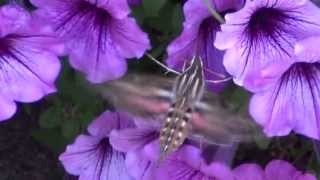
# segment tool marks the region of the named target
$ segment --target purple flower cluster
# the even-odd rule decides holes
[[[254,93],[250,105],[250,112],[253,118],[264,128],[264,132],[269,136],[284,136],[292,131],[320,140],[320,70],[319,60],[320,54],[317,44],[320,34],[320,9],[309,0],[294,0],[290,1],[280,0],[265,0],[243,1],[229,0],[225,1],[213,0],[207,1],[212,7],[225,16],[225,23],[221,25],[218,21],[214,19],[203,0],[190,0],[185,3],[184,8],[185,21],[183,25],[183,33],[169,45],[167,63],[170,67],[181,69],[195,55],[199,55],[203,62],[206,79],[211,80],[222,79],[217,74],[227,76],[227,72],[232,76],[235,83],[244,87]],[[208,83],[208,87],[216,92],[220,90],[226,85],[222,83],[216,84]]]
[[[67,146],[66,151],[58,157],[62,162],[65,168],[70,174],[78,176],[80,180],[108,180],[112,179],[117,180],[129,180],[131,179],[127,173],[125,166],[125,154],[116,150],[112,148],[109,139],[110,132],[113,130],[125,128],[130,127],[135,125],[128,117],[125,113],[117,113],[105,112],[94,120],[88,128],[89,135],[79,135],[75,140],[74,144]]]
[[[0,121],[10,118],[16,111],[16,102],[24,102],[26,103],[36,101],[46,95],[56,91],[54,83],[60,71],[60,62],[57,56],[63,54],[64,50],[63,44],[56,39],[52,30],[50,27],[43,23],[33,14],[31,14],[18,5],[12,4],[0,7],[0,82],[1,86],[0,95]]]
[[[141,31],[133,18],[129,16],[130,11],[128,3],[136,5],[142,1],[110,0],[72,0],[68,1],[62,0],[31,0],[32,4],[39,8],[31,13],[14,3],[0,7],[0,82],[2,86],[0,93],[0,121],[11,118],[16,110],[16,106],[15,101],[20,102],[32,102],[40,99],[44,96],[48,94],[56,91],[54,83],[60,71],[60,63],[57,56],[62,55],[69,55],[70,64],[76,69],[86,74],[87,78],[92,82],[97,83],[118,78],[125,74],[127,67],[125,59],[141,57],[150,46],[147,35]]]
[[[169,155],[164,161],[158,161],[160,154],[160,148],[157,138],[158,133],[157,128],[148,126],[141,124],[134,124],[134,119],[126,114],[117,112],[106,112],[91,123],[88,128],[89,135],[79,135],[73,144],[68,146],[63,154],[60,155],[60,159],[67,171],[72,174],[79,176],[79,180],[118,180],[199,180],[209,179],[226,180],[317,180],[313,175],[299,171],[286,161],[274,160],[269,163],[264,170],[258,165],[254,164],[243,164],[233,169],[229,168],[224,162],[218,160],[214,157],[212,162],[207,162],[202,152],[197,146],[190,144],[184,144],[179,150]],[[215,154],[216,157],[221,157],[227,151],[224,150]]]
[[[82,72],[86,75],[87,79],[94,83],[99,83],[118,78],[125,74],[127,69],[126,59],[131,58],[140,58],[150,46],[147,34],[141,31],[134,18],[129,17],[130,9],[127,0],[50,0],[30,0],[38,8],[35,13],[44,21],[49,22],[53,27],[57,35],[63,40],[66,45],[66,50],[69,55],[69,60],[72,67]]]
[[[234,82],[239,85],[243,86],[254,93],[250,105],[250,113],[255,120],[264,127],[265,133],[269,136],[280,136],[287,135],[291,130],[315,139],[320,139],[320,116],[319,112],[320,102],[320,71],[319,61],[320,53],[316,45],[319,39],[320,31],[320,9],[311,2],[307,0],[294,0],[290,1],[280,0],[257,0],[253,1],[247,1],[244,7],[240,10],[234,13],[225,15],[226,23],[221,26],[221,32],[218,32],[215,45],[218,49],[226,50],[223,63],[228,72],[234,77]]]
[[[309,0],[189,0],[184,3],[185,20],[182,33],[167,47],[168,57],[166,61],[169,67],[182,70],[194,56],[199,56],[204,65],[205,79],[210,80],[219,80],[231,75],[235,83],[254,93],[250,103],[250,114],[261,125],[268,136],[282,136],[294,131],[320,141],[320,52],[316,44],[320,41],[320,9]],[[130,5],[141,4],[139,0],[32,0],[32,4],[38,8],[31,13],[14,3],[0,7],[0,80],[2,86],[0,92],[0,121],[10,118],[16,111],[16,102],[32,102],[40,99],[46,95],[56,91],[54,83],[60,71],[60,62],[57,56],[68,55],[71,66],[85,74],[86,78],[93,83],[98,83],[119,78],[127,72],[127,59],[142,57],[146,50],[151,48],[147,34],[140,29],[134,18],[130,17]],[[287,162],[279,160],[271,161],[264,169],[254,164],[244,164],[232,169],[214,158],[208,162],[198,145],[193,142],[186,142],[179,150],[169,155],[164,161],[159,161],[159,127],[138,123],[126,113],[105,112],[88,126],[88,134],[79,135],[73,144],[68,146],[60,158],[66,170],[71,174],[78,176],[80,180],[136,179],[195,180],[201,179],[236,180],[269,180],[273,179],[296,180],[315,180],[314,176],[300,172]],[[212,8],[225,17],[225,23],[222,24],[212,16]],[[219,84],[207,83],[208,88],[214,91],[221,91],[226,83]]]
[[[183,25],[184,29],[180,36],[175,39],[167,48],[168,56],[166,61],[169,67],[177,69],[182,69],[186,63],[189,63],[193,56],[197,55],[201,57],[204,65],[204,70],[206,79],[211,80],[217,80],[222,79],[228,76],[227,72],[223,66],[222,62],[225,51],[216,48],[213,43],[215,41],[217,33],[221,30],[221,26],[218,20],[212,17],[212,15],[203,0],[188,0],[184,5],[184,12],[185,20]],[[240,9],[245,1],[242,0],[209,0],[213,7],[219,12],[223,13]],[[225,83],[219,83],[215,84],[211,83],[207,83],[208,87],[209,88],[214,91],[221,91],[225,85]]]

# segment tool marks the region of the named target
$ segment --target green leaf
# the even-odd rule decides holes
[[[145,13],[143,7],[141,6],[137,6],[132,8],[132,12],[131,12],[133,17],[135,18],[139,25],[142,25],[144,21],[145,17]]]
[[[263,137],[257,137],[256,139],[255,137],[255,142],[259,149],[266,150],[269,146],[272,140],[271,138]]]
[[[81,125],[79,121],[75,119],[71,119],[67,120],[63,123],[62,128],[62,134],[65,138],[69,140],[74,139],[79,133],[80,135],[81,129]]]
[[[55,129],[40,129],[34,130],[31,134],[33,138],[46,146],[54,152],[58,154],[62,152],[65,148],[68,143],[70,143],[70,141],[68,141],[61,135],[60,131],[61,130],[57,128]]]
[[[154,17],[159,16],[159,13],[161,9],[165,4],[167,0],[143,0],[142,5],[144,9],[144,11],[146,15],[146,16],[150,17]]]
[[[54,106],[41,113],[39,120],[39,124],[41,128],[55,128],[59,126],[60,126],[62,119],[62,109],[58,109],[60,108]]]
[[[183,13],[182,8],[180,4],[177,4],[173,5],[173,7],[172,22],[171,20],[172,24],[173,30],[175,33],[179,33],[182,29]]]

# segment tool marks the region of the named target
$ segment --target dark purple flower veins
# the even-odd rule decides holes
[[[73,153],[69,153],[68,156],[72,156],[76,155],[77,156],[83,154],[85,154],[88,162],[93,161],[95,161],[94,174],[96,177],[100,177],[102,179],[105,174],[102,173],[103,171],[108,172],[110,172],[110,167],[112,163],[118,163],[119,161],[119,169],[123,168],[124,167],[120,167],[120,162],[124,162],[125,158],[125,154],[121,152],[114,150],[111,145],[108,138],[102,138],[99,143],[96,144],[84,151],[75,152]],[[85,167],[88,168],[92,168],[90,167]]]
[[[55,20],[56,26],[56,30],[60,36],[73,39],[82,40],[86,45],[86,50],[91,51],[93,46],[98,46],[97,60],[99,60],[99,51],[105,52],[108,42],[110,45],[109,34],[109,28],[112,17],[106,10],[99,7],[95,4],[82,0],[73,0],[64,2],[65,7],[62,7],[60,14]],[[97,36],[97,45],[92,43],[96,43],[95,36]]]
[[[30,58],[24,54],[26,53],[15,47],[16,40],[17,41],[27,41],[29,37],[30,38],[34,37],[36,36],[26,35],[11,34],[3,37],[0,37],[0,69],[3,73],[3,77],[5,81],[10,82],[11,78],[15,78],[14,77],[10,77],[7,75],[5,73],[12,70],[22,79],[24,74],[21,73],[21,70],[17,69],[13,63],[17,63],[16,62],[30,72],[42,82],[45,84],[47,84],[46,82],[42,80],[40,76],[27,64],[29,63],[33,61]],[[26,61],[30,61],[30,62],[26,62]],[[32,46],[32,44],[29,45]]]
[[[110,171],[110,167],[111,163],[115,163],[114,160],[111,159],[115,158],[116,160],[116,162],[123,162],[125,158],[125,154],[121,152],[114,150],[111,145],[108,138],[103,138],[97,145],[96,149],[96,153],[98,153],[98,161],[96,165],[95,169],[99,177],[101,177],[103,169],[104,168],[106,168],[106,170],[104,171],[108,172]],[[118,167],[121,168],[123,167]]]
[[[262,52],[265,54],[270,54],[270,50],[271,51],[277,52],[280,57],[286,56],[290,58],[292,53],[288,51],[288,47],[293,49],[293,40],[297,39],[297,28],[303,29],[306,24],[311,25],[309,24],[317,25],[304,19],[302,13],[295,8],[287,8],[277,7],[277,0],[274,4],[270,5],[266,5],[254,10],[247,19],[249,19],[245,22],[240,24],[233,24],[236,25],[244,26],[244,29],[242,33],[241,45],[245,48],[242,54],[246,59],[245,65],[243,70],[243,72],[248,64],[249,56],[253,56],[252,59],[261,59],[259,58],[253,58],[258,55]]]
[[[209,57],[210,54],[213,53],[215,54],[215,51],[219,51],[214,47],[213,42],[215,38],[216,34],[216,32],[220,30],[220,26],[219,22],[212,17],[211,16],[207,18],[200,24],[198,35],[199,33],[199,39],[196,46],[195,53],[197,54],[199,53],[202,58],[204,66],[207,67],[208,67],[209,61],[214,57]]]
[[[282,75],[280,79],[279,84],[275,90],[275,94],[273,101],[274,106],[279,96],[283,96],[285,93],[285,96],[293,98],[292,102],[294,103],[296,98],[302,98],[302,102],[303,102],[306,107],[307,105],[305,101],[310,101],[304,99],[304,95],[310,92],[313,109],[315,110],[315,117],[318,119],[317,124],[319,130],[320,128],[320,119],[318,110],[320,106],[320,67],[320,62],[309,63],[303,62],[299,62],[294,64]],[[287,94],[289,90],[291,94]]]
[[[10,49],[10,40],[8,38],[2,37],[0,39],[0,56],[2,56],[9,53]]]

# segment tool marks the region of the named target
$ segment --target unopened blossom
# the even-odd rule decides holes
[[[130,11],[127,0],[67,0],[30,0],[38,9],[36,12],[38,16],[45,20],[50,22],[54,28],[57,34],[66,44],[69,55],[69,60],[72,67],[84,73],[91,82],[97,83],[118,78],[125,74],[127,67],[126,58],[140,58],[146,50],[150,48],[149,41],[146,33],[142,32],[136,23],[135,19],[128,16]]]
[[[16,111],[16,105],[15,101],[27,103],[36,101],[51,93],[55,92],[56,90],[54,83],[60,71],[60,63],[57,56],[63,53],[63,46],[55,37],[49,27],[42,23],[31,14],[16,4],[11,4],[0,7],[0,82],[1,86],[0,93],[0,121],[10,118]]]
[[[67,146],[66,151],[60,155],[59,159],[68,173],[79,176],[79,180],[128,180],[132,179],[127,173],[125,165],[125,153],[113,149],[109,141],[109,135],[112,130],[125,128],[135,126],[128,115],[124,113],[114,112],[105,112],[101,115],[90,124],[88,128],[89,135],[79,135],[73,144]]]
[[[248,79],[254,78],[258,79],[263,75],[259,73],[271,64],[280,61],[284,63],[289,63],[293,60],[294,52],[293,48],[296,42],[312,35],[320,34],[320,9],[309,0],[256,0],[252,1],[248,0],[242,9],[234,13],[226,14],[225,19],[226,23],[221,26],[221,31],[217,35],[215,45],[218,49],[227,50],[224,59],[223,63],[227,71],[234,77],[234,81],[239,85],[243,86],[252,91],[256,90],[252,85]]]
[[[304,173],[298,170],[289,163],[285,161],[281,160],[273,160],[266,165],[265,169],[261,168],[259,165],[255,164],[243,164],[237,167],[233,170],[234,180],[316,180],[316,177],[313,175],[308,173]]]
[[[261,72],[263,78],[251,80],[251,83],[257,87],[264,85],[264,89],[256,93],[251,100],[250,107],[251,114],[256,121],[263,126],[265,133],[270,136],[281,136],[289,134],[292,130],[297,133],[319,140],[320,138],[320,56],[320,52],[316,44],[318,44],[320,40],[319,36],[315,37],[311,37],[298,42],[295,47],[295,56],[291,62],[293,63],[277,63]]]
[[[201,58],[204,65],[205,78],[209,80],[217,80],[224,79],[228,76],[222,63],[224,53],[225,52],[214,47],[213,43],[216,37],[216,33],[220,30],[220,24],[212,15],[209,10],[207,5],[204,0],[188,0],[184,5],[183,12],[184,10],[185,20],[183,26],[183,31],[179,37],[178,37],[169,45],[167,50],[168,54],[168,58],[166,61],[169,67],[180,70],[183,69],[184,65],[190,62],[194,55],[199,55]],[[211,6],[219,12],[223,14],[227,11],[234,11],[240,9],[245,1],[242,0],[208,0]],[[220,83],[216,84],[212,83],[207,83],[208,87],[213,90],[218,91],[222,89],[225,85],[225,83]]]

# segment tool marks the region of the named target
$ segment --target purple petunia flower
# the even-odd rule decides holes
[[[243,164],[239,166],[233,170],[233,173],[235,180],[316,180],[316,177],[308,173],[304,174],[301,172],[297,170],[289,163],[285,161],[279,160],[274,160],[270,162],[269,162],[264,171],[259,165],[253,164]]]
[[[320,37],[310,37],[297,43],[295,47],[295,61],[290,64],[284,63],[277,63],[261,72],[263,75],[261,79],[257,80],[252,80],[252,84],[256,86],[264,85],[265,89],[255,94],[251,100],[250,109],[251,114],[257,122],[263,126],[267,135],[272,136],[278,136],[287,135],[292,129],[296,132],[319,140],[320,138],[320,74],[320,50],[314,45],[319,42]]]
[[[221,162],[213,161],[207,164],[202,156],[201,150],[191,145],[184,145],[175,152],[169,155],[165,160],[158,162],[156,169],[153,169],[154,176],[156,180],[166,179],[167,180],[191,180],[206,179],[229,180],[233,180],[232,170],[225,164]],[[155,163],[159,158],[160,150],[159,143],[152,143],[145,147],[145,155]]]
[[[234,76],[234,81],[239,85],[243,85],[248,89],[254,91],[256,90],[248,80],[254,78],[259,79],[262,74],[258,73],[273,63],[279,61],[286,63],[291,62],[294,55],[293,47],[296,42],[312,35],[320,34],[320,9],[308,0],[257,0],[251,1],[247,0],[244,8],[236,12],[225,15],[226,24],[221,26],[222,31],[217,34],[215,45],[218,49],[227,50],[224,59],[224,65],[228,72]]]
[[[125,165],[125,154],[116,150],[111,147],[109,140],[109,135],[112,129],[119,129],[126,128],[134,126],[133,122],[127,114],[123,113],[117,113],[105,112],[90,124],[88,128],[89,135],[79,135],[75,141],[74,144],[67,146],[66,151],[60,155],[59,159],[63,164],[67,172],[71,174],[80,176],[78,180],[107,180],[111,179],[116,180],[126,180],[131,179],[126,170]]]
[[[15,101],[22,102],[33,102],[38,100],[48,94],[56,91],[54,83],[60,71],[60,62],[57,56],[63,53],[64,47],[53,35],[53,34],[49,27],[42,23],[36,18],[21,7],[15,4],[0,7],[0,79],[1,86],[0,95],[0,121],[10,118],[15,113],[16,109]]]
[[[141,123],[141,120],[135,121],[137,126],[129,128],[118,130],[113,130],[110,135],[110,142],[114,148],[122,152],[126,152],[126,166],[129,174],[133,177],[138,180],[151,180],[157,178],[157,177],[166,179],[168,177],[158,174],[158,165],[156,161],[158,160],[160,154],[159,139],[159,127],[157,123],[153,123],[149,124],[145,123]],[[216,163],[221,162],[228,164],[231,162],[235,149],[234,147],[226,147],[208,146],[207,144],[203,144],[203,150],[202,154],[197,157],[199,161],[205,160],[206,162],[210,162],[215,161]],[[191,140],[186,142],[186,144],[193,144],[197,146],[199,144]],[[170,157],[175,158],[176,154],[173,153]],[[194,149],[198,149],[195,146]],[[186,145],[189,147],[190,145]]]
[[[110,135],[110,142],[115,149],[122,152],[126,152],[126,167],[129,174],[133,177],[138,180],[149,180],[153,179],[155,175],[154,171],[157,165],[151,161],[145,154],[144,149],[147,145],[153,142],[158,142],[159,132],[158,133],[159,127],[152,125],[143,123],[139,123],[139,121],[136,121],[136,127],[134,127],[118,130],[113,130]]]
[[[69,55],[70,64],[76,69],[86,74],[88,80],[92,82],[97,83],[118,78],[122,76],[127,70],[126,58],[140,57],[144,54],[145,50],[150,48],[149,40],[146,34],[140,30],[134,19],[128,16],[130,12],[128,4],[126,0],[63,0],[30,0],[34,5],[38,7],[37,14],[42,18],[51,22],[58,35],[65,41]]]
[[[167,49],[168,55],[167,63],[169,67],[177,69],[183,68],[183,65],[191,60],[194,55],[200,55],[203,62],[206,79],[211,80],[216,80],[223,79],[227,74],[223,66],[222,62],[224,51],[219,50],[214,47],[213,43],[216,37],[216,33],[220,30],[220,24],[212,15],[209,11],[205,1],[201,0],[188,0],[184,5],[184,10],[185,20],[183,26],[183,31],[180,36],[171,43]],[[244,2],[243,0],[209,0],[216,10],[223,13],[227,11],[237,10],[241,8]],[[218,91],[222,89],[226,84],[217,84],[207,83],[208,87],[213,90]],[[216,73],[220,74],[221,76],[217,75]]]

